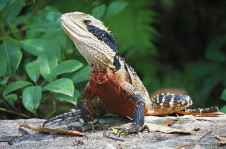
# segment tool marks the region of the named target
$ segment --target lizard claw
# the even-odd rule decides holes
[[[78,131],[80,131],[84,132],[90,130],[94,132],[96,131],[94,130],[102,127],[98,124],[96,124],[92,122],[87,122],[89,123],[85,123],[80,127],[76,127]]]
[[[117,133],[120,137],[121,134],[125,135],[132,134],[145,131],[146,129],[149,133],[149,129],[147,125],[143,126],[139,126],[131,125],[129,129],[124,128],[123,127],[120,131],[119,128]]]
[[[65,113],[51,118],[46,120],[43,124],[43,128],[45,125],[46,124],[50,122],[53,122],[55,120],[61,119],[60,120],[59,126],[61,123],[61,122],[70,117],[80,118],[81,116],[81,110],[71,109],[70,111]]]
[[[82,132],[84,132],[88,130],[92,130],[94,133],[95,126],[93,122],[88,122],[90,123],[84,123],[81,128],[82,130]]]

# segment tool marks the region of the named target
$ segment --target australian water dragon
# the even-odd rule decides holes
[[[163,115],[180,112],[192,104],[191,98],[187,95],[178,95],[166,93],[160,94],[150,99],[148,92],[132,67],[126,63],[124,59],[117,54],[117,45],[113,37],[103,23],[89,14],[85,14],[81,12],[74,12],[72,13],[67,13],[62,15],[61,20],[61,24],[65,32],[73,41],[79,51],[89,64],[92,69],[91,72],[90,79],[85,88],[82,97],[81,111],[75,110],[59,116],[47,120],[44,124],[59,118],[63,118],[75,115],[80,114],[86,124],[91,123],[94,116],[100,116],[107,112],[109,112],[120,116],[132,118],[132,123],[130,128],[125,130],[126,132],[131,133],[143,130],[144,118],[145,115]]]

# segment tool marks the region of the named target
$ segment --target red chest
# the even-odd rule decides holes
[[[120,93],[120,89],[122,81],[123,81],[121,77],[118,76],[109,69],[110,70],[104,70],[92,71],[89,83],[92,90],[94,94],[100,98],[103,101],[104,105],[106,108],[107,109],[114,114],[120,115],[121,116],[127,116],[132,117],[134,113],[135,107],[136,105],[130,101],[124,96]]]

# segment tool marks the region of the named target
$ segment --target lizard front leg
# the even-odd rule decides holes
[[[98,124],[94,124],[93,122],[93,118],[96,117],[103,116],[103,115],[105,112],[104,108],[100,106],[99,105],[96,95],[95,95],[90,86],[89,83],[88,83],[83,93],[83,95],[81,101],[81,117],[84,121],[84,123],[82,127],[81,128],[82,131],[90,130],[94,130],[96,128],[100,128],[100,125]]]
[[[82,104],[81,110],[72,109],[68,112],[62,114],[51,118],[46,120],[43,124],[43,128],[45,125],[46,124],[55,120],[61,119],[61,121],[62,121],[70,117],[82,118],[86,124],[92,122],[93,118],[93,114],[91,104],[90,106],[90,101],[94,99],[95,96],[94,95],[89,85],[89,82],[86,86],[86,88],[84,90],[81,103],[82,102],[81,106]]]
[[[144,131],[144,130],[149,128],[146,126],[143,127],[144,123],[145,109],[145,103],[144,99],[137,89],[129,83],[125,81],[125,82],[122,83],[120,88],[120,92],[124,97],[125,98],[135,104],[137,104],[136,105],[132,120],[132,123],[129,129],[122,129],[120,133],[128,133],[126,134],[136,133],[140,131]]]
[[[85,123],[88,123],[92,121],[93,119],[93,112],[91,104],[91,99],[92,101],[95,97],[90,87],[89,82],[86,86],[86,88],[84,90],[81,101],[81,116]]]

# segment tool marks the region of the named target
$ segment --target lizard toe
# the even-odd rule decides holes
[[[120,136],[123,135],[136,134],[134,133],[142,132],[146,130],[149,132],[149,129],[147,125],[143,126],[131,125],[130,128],[126,129],[128,128],[121,128],[117,129],[117,130],[116,134]]]

